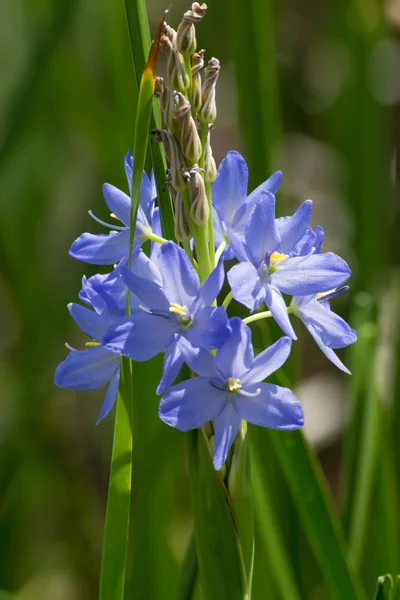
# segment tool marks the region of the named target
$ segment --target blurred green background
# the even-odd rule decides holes
[[[94,426],[103,394],[61,391],[52,384],[55,366],[66,356],[65,341],[78,348],[85,342],[67,313],[66,304],[77,299],[81,277],[97,271],[68,257],[69,244],[83,231],[102,231],[87,215],[88,208],[104,219],[107,215],[100,189],[105,180],[125,189],[123,157],[132,144],[136,94],[123,0],[0,0],[0,582],[0,586],[22,599],[91,600],[97,596],[112,436],[112,418]],[[400,473],[400,444],[397,433],[400,413],[399,343],[400,285],[398,276],[400,209],[399,199],[400,1],[364,0],[247,1],[209,0],[207,17],[197,28],[198,45],[222,61],[217,100],[219,115],[213,135],[213,151],[218,164],[229,149],[241,150],[249,164],[251,189],[279,167],[285,174],[277,200],[279,215],[290,214],[306,198],[314,199],[313,225],[321,224],[326,232],[325,249],[339,252],[352,266],[351,294],[335,301],[336,310],[359,330],[360,345],[343,355],[354,374],[352,380],[331,366],[298,324],[297,369],[292,365],[295,388],[305,407],[307,436],[319,454],[365,588],[371,598],[378,574],[400,570],[397,481]],[[191,523],[184,436],[159,423],[154,389],[160,362],[158,358],[135,369],[135,392],[142,401],[142,419],[135,431],[133,510],[127,598],[175,599],[180,567],[190,535]],[[260,466],[275,509],[279,533],[286,545],[303,599],[327,598],[322,577],[316,565],[272,449]],[[262,542],[256,546],[254,599],[280,598]],[[152,34],[166,6],[159,0],[147,1]],[[176,28],[189,4],[175,0],[167,21]]]

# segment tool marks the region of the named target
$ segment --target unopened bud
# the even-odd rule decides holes
[[[191,210],[190,214],[193,221],[198,225],[203,225],[208,222],[209,214],[209,206],[204,184],[204,180],[200,172],[198,165],[194,165],[189,172],[190,178],[188,184],[190,200],[191,200]]]
[[[185,12],[182,21],[179,26],[177,32],[177,46],[180,53],[191,55],[196,51],[196,37],[194,24],[200,21],[205,15],[207,8],[206,4],[201,5],[196,2],[192,4],[192,9]]]
[[[164,21],[163,27],[162,34],[168,38],[171,42],[173,47],[176,49],[177,45],[177,32],[170,26],[165,22]]]
[[[164,149],[168,164],[171,177],[171,183],[175,190],[181,190],[185,188],[188,179],[188,175],[185,175],[186,167],[184,159],[178,144],[172,134],[165,130],[159,129],[155,129],[150,132],[155,136],[156,141],[163,144]]]
[[[167,57],[167,70],[168,78],[172,87],[177,90],[184,93],[190,84],[190,80],[185,68],[182,56],[173,45],[169,37],[163,35],[160,40],[160,46],[166,55]]]
[[[178,241],[182,242],[186,241],[190,239],[190,229],[186,213],[186,209],[182,198],[179,192],[172,191],[172,195],[174,207],[174,230],[175,236]]]
[[[204,177],[205,181],[210,182],[215,181],[217,174],[217,170],[215,161],[213,157],[212,152],[210,141],[210,130],[207,136],[205,156],[204,163],[205,172]]]
[[[201,97],[202,88],[200,72],[204,65],[204,50],[201,50],[193,55],[192,58],[192,106],[196,113],[200,110],[202,102]]]
[[[199,120],[204,123],[212,123],[215,121],[217,114],[215,98],[216,94],[216,85],[219,74],[220,66],[219,60],[213,57],[208,63],[208,65],[204,71],[205,76],[202,91],[202,106],[198,116]]]
[[[181,128],[180,143],[183,155],[190,162],[195,163],[199,161],[202,153],[202,146],[195,122],[191,115],[191,105],[181,93],[177,92],[176,97],[178,101],[178,106],[175,111],[175,119],[180,119]]]

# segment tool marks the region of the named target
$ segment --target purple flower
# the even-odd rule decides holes
[[[73,242],[69,252],[72,257],[91,264],[105,265],[114,264],[126,257],[129,251],[130,221],[131,198],[120,190],[109,184],[103,184],[103,195],[106,203],[113,216],[124,225],[115,225],[109,224],[97,218],[90,212],[89,214],[97,221],[112,230],[109,234],[98,234],[84,233]],[[152,233],[154,210],[154,204],[156,193],[154,177],[149,178],[144,171],[143,176],[134,243],[135,248],[141,245]],[[130,190],[131,186],[133,161],[129,152],[125,158],[125,169]]]
[[[126,284],[142,302],[140,311],[120,321],[110,328],[105,337],[104,342],[107,348],[127,356],[137,361],[145,361],[165,350],[163,375],[158,388],[158,394],[174,381],[184,361],[180,344],[181,338],[185,338],[195,347],[210,349],[219,347],[225,340],[229,333],[228,319],[224,307],[211,307],[223,284],[224,274],[222,260],[201,286],[197,274],[185,252],[172,241],[162,244],[157,253],[157,262],[150,260],[142,253],[143,265],[147,265],[145,269],[153,274],[151,280],[135,272],[135,257],[133,261],[133,270],[129,271],[125,266],[121,266],[121,273]]]
[[[247,196],[248,178],[248,170],[246,162],[242,156],[236,151],[229,151],[226,157],[222,161],[218,169],[217,178],[212,187],[213,209],[215,237],[215,242],[217,246],[225,240],[229,243],[235,237],[243,240],[247,220],[252,209],[262,194],[267,191],[276,194],[282,178],[282,174],[279,170]],[[225,259],[233,258],[234,254],[232,249],[229,245],[224,254]]]
[[[312,205],[311,201],[304,202],[293,216],[282,220],[275,220],[275,197],[266,191],[254,206],[247,224],[244,243],[235,238],[232,243],[236,255],[241,262],[233,267],[227,275],[235,299],[253,311],[265,302],[281,329],[293,339],[296,339],[282,294],[304,296],[326,291],[341,285],[349,278],[351,272],[346,262],[333,253],[315,254],[316,249],[322,244],[323,234],[321,229],[314,233],[308,226]],[[317,247],[309,248],[310,238],[317,242]],[[294,255],[295,251],[301,254]]]
[[[169,425],[183,431],[199,428],[209,421],[214,420],[214,466],[217,470],[221,469],[239,430],[242,418],[259,426],[282,430],[291,430],[301,428],[304,422],[302,407],[297,399],[289,389],[275,385],[261,382],[284,364],[289,354],[291,347],[291,340],[284,336],[254,358],[250,329],[236,316],[230,319],[232,334],[217,352],[215,356],[204,350],[189,352],[186,356],[187,363],[199,376],[171,387],[162,397],[159,409],[159,417]]]
[[[71,315],[80,329],[92,339],[86,343],[87,348],[83,350],[72,349],[66,359],[58,365],[55,374],[55,382],[59,387],[76,390],[91,390],[100,389],[109,383],[97,421],[98,424],[109,412],[115,403],[118,389],[120,372],[120,356],[104,347],[102,343],[104,335],[114,320],[122,318],[122,313],[115,308],[115,312],[108,310],[110,306],[115,307],[114,298],[115,288],[120,288],[121,278],[114,279],[115,274],[109,276],[95,276],[89,279],[84,278],[80,298],[95,310],[91,310],[75,303],[68,304],[68,308]]]
[[[356,332],[349,326],[347,322],[331,310],[328,301],[349,288],[345,287],[325,294],[312,295],[303,297],[297,296],[293,297],[291,305],[293,313],[299,317],[326,357],[341,370],[350,374],[350,372],[338,358],[333,349],[342,348],[354,343],[357,339]]]

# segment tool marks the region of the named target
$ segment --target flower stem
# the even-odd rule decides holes
[[[263,319],[272,317],[272,313],[269,311],[263,311],[261,312],[260,312],[245,318],[243,321],[246,324],[252,323],[252,322]],[[289,314],[293,313],[293,311],[292,307],[287,307],[287,313]]]
[[[224,240],[219,246],[215,254],[215,263],[217,264],[222,254],[226,248],[227,246],[227,242]]]
[[[225,298],[222,304],[222,306],[226,309],[227,309],[229,305],[233,298],[233,296],[232,291],[230,291]]]
[[[210,213],[209,216],[208,225],[209,247],[210,259],[212,268],[215,268],[216,264],[217,264],[216,259],[215,251],[214,230],[214,226],[212,208],[212,196],[211,183],[206,180],[205,185],[206,193],[208,201],[209,209]]]
[[[154,242],[161,244],[164,244],[167,240],[164,238],[157,235],[152,232],[152,233],[147,234],[147,239]]]

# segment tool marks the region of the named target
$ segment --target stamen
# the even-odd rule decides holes
[[[280,253],[278,252],[273,252],[270,257],[270,264],[273,265],[279,264],[286,260],[289,256],[290,255]]]
[[[128,229],[124,226],[117,226],[113,224],[110,224],[104,221],[103,221],[94,215],[90,209],[88,212],[91,217],[100,224],[113,230],[118,230],[122,231],[126,229]],[[117,219],[118,219],[113,213],[111,216]]]
[[[227,379],[228,388],[230,392],[235,392],[239,390],[241,390],[242,387],[241,380],[230,377],[230,378]]]
[[[180,305],[176,303],[170,303],[170,306],[169,311],[178,315],[184,317],[187,315],[187,308],[184,306]]]
[[[323,302],[328,301],[345,292],[349,290],[349,286],[344,286],[342,287],[337,289],[333,289],[329,291],[325,292],[319,293],[315,296],[315,299],[319,302]]]
[[[240,390],[240,394],[247,397],[254,397],[258,396],[261,392],[261,388],[256,388],[258,389],[254,392],[251,392],[245,391],[242,389]]]
[[[89,348],[96,347],[101,345],[101,343],[96,341],[90,341],[85,343],[85,346]]]
[[[77,349],[72,347],[69,343],[65,342],[65,346],[68,350],[73,351],[77,351]]]

